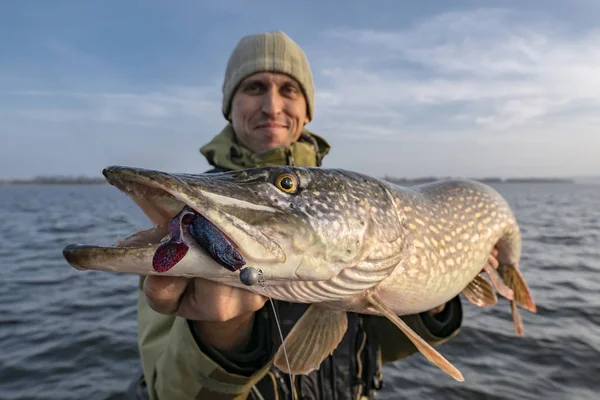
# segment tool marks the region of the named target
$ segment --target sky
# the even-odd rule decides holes
[[[43,175],[100,176],[103,167],[115,164],[198,174],[210,167],[198,150],[227,124],[221,113],[221,87],[225,66],[233,48],[244,35],[282,29],[305,50],[311,65],[316,88],[315,119],[306,127],[326,138],[332,147],[323,167],[347,169],[375,176],[418,177],[425,176],[515,177],[600,175],[600,2],[594,0],[484,1],[247,1],[104,1],[100,2],[31,0],[18,2],[0,1],[0,179],[27,178]]]

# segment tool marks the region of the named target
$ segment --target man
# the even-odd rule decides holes
[[[270,366],[279,338],[272,311],[266,298],[246,291],[199,279],[148,276],[142,279],[138,303],[139,327],[139,345],[143,368],[143,379],[150,399],[292,399],[289,377]],[[330,148],[326,140],[304,128],[314,117],[314,89],[310,67],[303,51],[283,32],[270,32],[245,37],[238,44],[228,61],[223,88],[223,114],[230,123],[200,151],[215,168],[209,172],[232,170],[268,165],[319,166]],[[381,363],[400,359],[414,353],[416,349],[398,328],[385,318],[348,313],[348,332],[334,353],[323,362],[319,370],[307,376],[295,376],[293,392],[296,399],[343,399],[370,398],[381,385]],[[436,345],[447,340],[458,332],[462,319],[461,303],[458,297],[448,303],[426,313],[402,317],[408,324],[429,343]],[[282,325],[283,335],[287,334],[308,306],[275,301]]]

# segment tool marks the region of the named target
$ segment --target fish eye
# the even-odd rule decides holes
[[[294,193],[296,190],[298,185],[296,177],[294,175],[287,173],[281,173],[276,179],[276,184],[277,188],[287,193]]]

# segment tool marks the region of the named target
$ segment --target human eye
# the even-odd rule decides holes
[[[263,92],[264,87],[261,83],[253,81],[252,81],[245,83],[243,86],[243,92],[249,94],[258,94]]]
[[[285,96],[290,97],[294,97],[298,95],[299,90],[295,85],[289,84],[287,84],[282,87],[282,92]]]

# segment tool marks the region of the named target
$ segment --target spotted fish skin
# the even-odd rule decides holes
[[[103,170],[107,181],[130,195],[159,227],[186,205],[211,222],[235,245],[248,266],[260,269],[274,299],[303,303],[316,303],[364,313],[376,312],[363,301],[369,293],[376,293],[399,316],[428,310],[456,296],[480,273],[494,244],[499,246],[499,262],[518,268],[521,249],[521,239],[516,218],[504,198],[489,185],[466,179],[446,180],[410,187],[404,187],[351,171],[335,169],[274,166],[211,174],[177,174],[145,169],[115,166]],[[263,294],[262,287],[243,285],[239,280],[239,271],[232,272],[208,263],[204,254],[192,246],[183,259],[165,274],[177,276],[200,277]],[[70,246],[69,255],[73,265],[77,265],[79,256],[90,269],[107,269],[110,262],[106,251],[98,252],[103,258],[95,258],[92,248],[86,248],[77,253]],[[294,184],[290,191],[277,183],[283,177],[291,178]],[[139,268],[143,256],[138,253],[135,273],[153,273]],[[120,270],[129,271],[129,267],[121,263]]]
[[[293,207],[299,214],[278,224],[271,221],[270,229],[280,236],[292,235],[298,250],[304,250],[305,261],[326,259],[332,265],[340,266],[336,275],[324,280],[292,280],[275,285],[272,290],[278,296],[289,301],[326,302],[332,307],[366,313],[376,312],[361,301],[365,291],[374,291],[399,315],[422,312],[444,303],[460,293],[481,271],[494,245],[501,250],[498,258],[501,263],[518,266],[521,252],[521,236],[516,218],[508,203],[494,188],[477,181],[466,179],[443,180],[411,187],[404,187],[353,172],[340,170],[304,169],[306,185],[305,191],[291,198]],[[318,262],[314,262],[313,271],[322,267]],[[285,227],[294,226],[294,233],[289,233]],[[268,201],[277,202],[277,195]]]
[[[509,300],[517,335],[524,333],[517,305],[532,312],[536,311],[530,291],[519,269],[521,238],[517,221],[510,207],[498,192],[485,184],[469,180],[448,180],[407,188],[351,171],[317,168],[265,167],[213,174],[175,174],[158,171],[115,166],[103,170],[107,181],[129,195],[155,224],[154,228],[134,234],[113,247],[70,245],[63,250],[64,257],[76,268],[203,278],[264,295],[266,286],[273,299],[312,304],[284,340],[290,351],[291,373],[304,374],[318,368],[323,359],[336,348],[347,329],[347,311],[384,316],[398,327],[425,357],[458,381],[464,380],[462,374],[406,324],[399,316],[427,311],[462,293],[475,305],[484,306],[495,304],[494,288]],[[234,249],[240,254],[234,258],[253,270],[225,268],[208,254],[212,240],[197,239],[187,240],[185,228],[169,235],[168,224],[185,206],[201,217],[204,225],[221,238],[224,252]],[[181,258],[159,253],[165,271],[158,272],[151,268],[153,257],[166,240],[179,239],[179,233],[189,249]],[[261,285],[246,285],[240,277],[242,271],[258,271]],[[487,268],[487,258],[495,245],[498,250],[499,269]],[[274,359],[274,366],[289,372],[280,347]],[[482,269],[490,276],[491,284],[482,277]],[[307,341],[307,337],[327,339]]]
[[[500,250],[498,257],[500,263],[518,266],[521,254],[521,235],[517,220],[507,201],[496,191],[489,186],[476,181],[455,179],[435,182],[417,186],[409,190],[402,190],[394,195],[397,210],[407,229],[410,245],[406,260],[378,288],[382,297],[394,303],[393,307],[409,312],[432,308],[451,299],[479,274],[494,246]],[[429,295],[425,302],[421,293],[410,289],[415,286]]]

